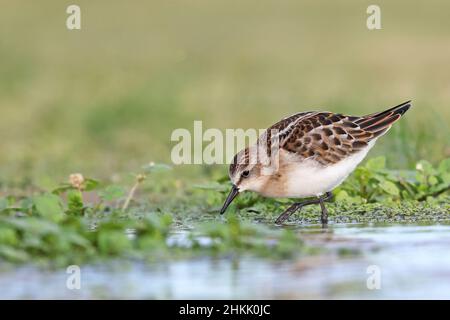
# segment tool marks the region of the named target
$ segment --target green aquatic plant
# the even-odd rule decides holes
[[[253,193],[244,193],[231,206],[226,216],[219,216],[218,210],[229,187],[226,178],[204,185],[196,185],[191,192],[174,199],[165,198],[157,205],[144,200],[138,190],[142,191],[157,180],[147,178],[157,171],[168,170],[168,166],[151,164],[139,174],[135,174],[131,187],[108,183],[84,177],[80,174],[71,175],[69,181],[48,192],[39,192],[28,196],[11,194],[0,197],[0,259],[20,263],[28,262],[51,264],[79,263],[109,258],[128,258],[161,259],[205,255],[209,256],[226,255],[251,255],[274,258],[291,258],[311,249],[300,239],[294,230],[275,228],[272,224],[275,214],[290,203],[292,199],[265,199]],[[448,194],[450,178],[450,160],[444,160],[436,166],[421,160],[412,171],[395,171],[387,169],[384,158],[373,158],[358,168],[348,180],[335,191],[336,199],[329,209],[331,219],[336,223],[366,222],[429,221],[444,221],[450,218],[450,200]],[[310,207],[302,210],[295,218],[295,223],[316,223],[319,216],[316,208]],[[189,243],[174,242],[172,236],[182,229]],[[159,190],[152,185],[150,190]]]
[[[450,199],[449,195],[450,185],[450,159],[444,159],[436,166],[432,166],[428,161],[418,161],[414,169],[408,170],[391,170],[386,167],[386,159],[382,157],[376,157],[368,160],[365,164],[358,167],[343,184],[334,190],[334,201],[329,207],[330,215],[335,222],[390,221],[403,221],[446,220],[450,219]],[[231,213],[239,212],[240,216],[258,221],[272,223],[275,218],[276,213],[291,204],[295,200],[286,198],[276,199],[265,198],[253,193],[244,192],[232,203],[229,209]],[[230,186],[227,179],[221,179],[214,183],[198,186],[197,189],[204,193],[209,205],[214,208],[216,215]],[[304,207],[294,218],[297,222],[316,223],[319,215],[316,207]]]
[[[376,157],[368,160],[365,165],[359,166],[351,176],[335,192],[337,201],[343,201],[357,203],[363,203],[388,202],[406,200],[413,200],[422,201],[438,197],[450,190],[450,159],[445,159],[441,161],[437,167],[433,167],[428,161],[423,160],[418,162],[414,170],[390,170],[386,168],[386,161],[384,157]]]
[[[238,253],[243,254],[247,253],[278,258],[290,256],[302,248],[302,243],[289,231],[283,232],[280,236],[268,227],[244,222],[233,216],[228,217],[226,224],[218,220],[209,224],[196,221],[197,226],[189,235],[191,243],[188,247],[169,241],[172,233],[176,230],[174,215],[163,210],[154,211],[131,205],[137,189],[146,181],[147,175],[158,170],[166,170],[168,167],[151,164],[142,174],[136,175],[135,184],[127,192],[125,187],[105,183],[76,174],[71,176],[68,183],[63,183],[51,192],[44,192],[28,197],[18,198],[12,197],[0,198],[0,259],[17,263],[31,262],[40,264],[65,265],[72,263],[80,263],[109,258],[137,258],[154,259],[175,258],[182,256]],[[211,238],[213,246],[200,245],[199,238]],[[88,191],[95,201],[86,201],[85,196]]]
[[[292,230],[286,229],[281,231],[270,228],[263,224],[256,224],[248,220],[241,221],[236,215],[232,214],[227,216],[225,223],[219,221],[202,223],[191,234],[191,239],[193,242],[193,246],[205,250],[209,250],[212,255],[223,254],[243,255],[251,253],[259,256],[275,258],[289,258],[304,253],[309,247],[305,245],[301,239]],[[205,237],[210,240],[207,244],[200,245],[199,240]]]

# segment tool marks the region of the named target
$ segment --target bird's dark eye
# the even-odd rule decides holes
[[[249,170],[246,170],[242,172],[242,177],[243,177],[245,178],[249,176],[250,172]]]

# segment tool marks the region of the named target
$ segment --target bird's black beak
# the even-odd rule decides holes
[[[239,193],[239,188],[235,185],[233,184],[232,188],[227,198],[226,199],[224,204],[221,210],[220,209],[220,214],[224,214],[224,213],[228,207],[235,198]]]

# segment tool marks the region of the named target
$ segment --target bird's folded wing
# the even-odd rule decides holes
[[[279,137],[279,142],[280,148],[297,155],[304,159],[312,158],[322,165],[328,165],[336,163],[356,152],[368,147],[369,142],[385,133],[391,126],[394,122],[400,118],[401,114],[393,112],[381,113],[363,117],[349,116],[327,112],[309,112],[295,120],[291,121],[291,124],[285,126],[284,132],[280,130]]]

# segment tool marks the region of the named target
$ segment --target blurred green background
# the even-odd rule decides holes
[[[372,113],[411,99],[415,106],[378,144],[370,155],[387,154],[390,167],[404,168],[421,158],[436,161],[450,155],[450,1],[377,1],[382,13],[382,30],[370,31],[366,28],[366,9],[373,1],[350,0],[342,1],[191,0],[115,1],[50,1],[0,0],[0,185],[16,185],[51,179],[62,180],[75,171],[90,176],[108,178],[118,172],[128,172],[149,161],[170,163],[171,133],[176,128],[192,128],[194,120],[203,120],[204,128],[264,128],[285,116],[302,110],[321,109],[351,114]],[[65,26],[67,6],[75,3],[81,7],[82,30],[69,32]],[[176,169],[182,178],[206,177],[209,169],[205,166],[184,166]]]

